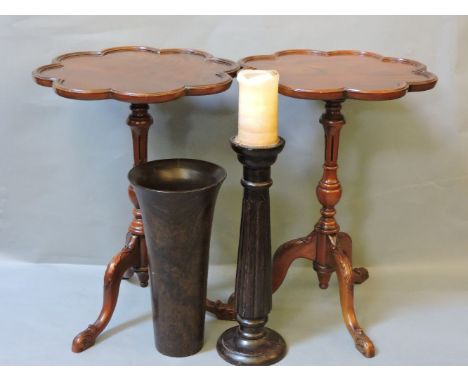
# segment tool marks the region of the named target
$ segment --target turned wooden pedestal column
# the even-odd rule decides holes
[[[235,295],[236,319],[240,325],[229,329],[220,336],[217,343],[217,350],[221,357],[232,364],[249,366],[274,364],[283,358],[286,353],[286,345],[281,335],[266,326],[267,320],[272,307],[270,210],[269,188],[272,184],[271,175],[271,166],[276,160],[277,156],[283,149],[285,142],[281,137],[277,145],[267,148],[253,148],[245,147],[236,143],[235,139],[231,139],[231,145],[243,167],[243,176],[241,183],[244,188],[237,266]]]
[[[136,46],[110,48],[96,52],[76,52],[62,55],[54,59],[52,64],[40,67],[33,72],[33,78],[39,85],[52,87],[59,96],[79,100],[94,100],[113,99],[130,103],[131,112],[127,122],[131,130],[133,145],[134,166],[147,162],[147,142],[148,132],[153,120],[148,111],[148,104],[167,102],[185,96],[196,96],[220,93],[228,89],[239,66],[231,61],[214,57],[203,51],[183,49],[160,49]],[[148,259],[142,217],[134,190],[129,185],[128,193],[133,206],[133,219],[129,227],[125,244],[122,250],[115,255],[107,267],[104,278],[104,291],[102,309],[96,321],[74,338],[72,346],[73,352],[81,352],[94,344],[98,335],[103,331],[109,322],[116,306],[121,279],[131,277],[133,273],[137,274],[141,286],[148,286]],[[220,318],[225,314],[224,304],[207,300],[207,309]]]
[[[316,189],[316,195],[322,206],[319,219],[312,232],[307,236],[289,241],[279,247],[275,253],[273,263],[273,292],[280,287],[292,262],[299,257],[313,261],[313,267],[318,276],[320,288],[326,289],[333,271],[337,274],[343,319],[354,341],[356,347],[365,357],[373,357],[375,353],[374,345],[357,322],[354,306],[354,285],[364,282],[369,276],[365,268],[352,268],[352,243],[349,235],[341,231],[335,217],[335,207],[341,198],[342,190],[337,174],[340,132],[345,123],[341,110],[344,99],[369,100],[389,100],[402,97],[409,91],[421,91],[433,88],[437,80],[436,76],[426,71],[425,66],[413,60],[385,57],[370,52],[354,51],[339,51],[325,52],[310,50],[287,50],[268,55],[246,57],[240,61],[243,67],[253,69],[274,69],[280,73],[279,93],[294,98],[325,101],[325,111],[320,120],[325,132],[325,154],[322,177]]]
[[[144,238],[144,231],[142,218],[140,209],[133,186],[129,185],[128,190],[129,198],[134,206],[133,213],[134,217],[129,227],[128,233],[130,237],[135,235],[135,244],[134,249],[139,262],[138,267],[132,267],[124,274],[124,278],[130,278],[135,271],[137,275],[141,286],[145,288],[148,284],[149,275],[148,274],[148,261],[146,244]],[[134,158],[133,165],[134,167],[147,162],[148,131],[153,122],[152,116],[148,113],[149,106],[146,104],[132,104],[130,108],[132,112],[127,119],[127,123],[131,130],[133,146],[133,154]]]

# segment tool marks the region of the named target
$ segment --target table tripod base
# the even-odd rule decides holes
[[[278,333],[273,330],[265,327],[261,338],[249,339],[243,337],[239,327],[233,327],[224,332],[219,339],[217,343],[217,350],[220,356],[226,361],[232,364],[240,366],[267,366],[279,362],[286,354],[286,345],[282,337]]]
[[[282,284],[293,261],[300,258],[312,261],[319,280],[319,287],[322,289],[327,289],[330,278],[336,268],[326,265],[321,265],[315,261],[316,257],[316,231],[307,236],[297,239],[290,240],[279,247],[274,254],[273,265],[273,291],[275,292]],[[350,236],[341,231],[338,235],[338,239],[343,250],[352,262],[352,242]],[[357,268],[353,268],[353,280],[354,284],[361,284],[369,278],[369,273],[366,268],[361,267]]]
[[[356,316],[354,306],[354,296],[353,298],[355,279],[355,273],[352,267],[350,259],[342,249],[338,247],[334,247],[331,251],[335,260],[337,277],[338,277],[340,300],[343,318],[348,329],[355,343],[356,348],[366,357],[370,358],[375,355],[375,349],[372,342],[359,325]],[[361,275],[357,272],[358,277]]]
[[[104,277],[104,286],[103,303],[101,311],[97,319],[94,324],[88,326],[88,328],[78,334],[74,339],[72,343],[72,351],[76,353],[82,352],[95,344],[96,339],[105,328],[110,320],[116,307],[119,291],[121,281],[125,272],[132,267],[136,267],[138,263],[139,258],[136,253],[137,244],[141,237],[138,236],[128,234],[127,241],[122,250],[116,254],[108,265]]]
[[[316,247],[318,233],[314,231],[306,237],[289,241],[280,246],[274,254],[272,269],[273,279],[273,291],[276,291],[282,284],[293,261],[299,258],[307,259],[313,262],[316,271],[319,279],[319,285],[321,289],[326,289],[331,275],[335,270],[337,274],[343,319],[355,343],[356,348],[366,357],[373,357],[375,354],[375,349],[372,342],[359,325],[356,316],[354,306],[354,284],[360,284],[369,278],[369,272],[364,268],[352,268],[352,242],[349,235],[342,232],[338,233],[335,246],[331,244],[327,245],[327,259],[326,264],[320,264],[316,261],[317,253]]]
[[[235,295],[233,292],[228,299],[229,300],[225,303],[220,300],[213,301],[208,299],[206,301],[206,311],[214,315],[217,319],[222,320],[235,321],[236,312],[235,311]]]
[[[149,283],[149,280],[148,267],[142,267],[140,268],[130,268],[126,271],[122,277],[122,279],[127,280],[131,279],[136,273],[139,283],[141,287],[147,287]]]
[[[116,254],[108,265],[104,277],[104,288],[102,309],[96,321],[81,332],[75,337],[72,343],[72,352],[79,353],[91,347],[95,344],[97,338],[104,330],[110,321],[116,307],[122,278],[127,279],[131,277],[136,273],[142,288],[148,285],[148,267],[139,267],[140,259],[139,247],[144,242],[144,236],[140,236],[128,234],[127,242],[122,250]],[[232,295],[227,303],[223,303],[219,301],[214,302],[208,299],[206,301],[206,310],[214,315],[221,320],[234,320],[234,295]]]

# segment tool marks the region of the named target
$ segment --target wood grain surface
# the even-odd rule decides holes
[[[136,46],[126,46],[107,49],[95,52],[77,52],[62,55],[54,59],[53,63],[37,68],[33,73],[34,80],[41,85],[51,87],[60,95],[67,98],[86,100],[114,99],[134,103],[156,103],[170,101],[186,95],[205,95],[218,93],[224,91],[230,87],[232,79],[240,67],[233,61],[217,58],[203,51],[184,49],[160,49]]]
[[[279,92],[286,96],[305,99],[328,100],[349,99],[368,100],[386,100],[399,98],[405,95],[407,91],[422,91],[434,88],[438,78],[433,74],[426,71],[425,65],[413,60],[385,57],[375,53],[361,51],[345,50],[327,52],[312,50],[287,50],[268,55],[261,55],[246,57],[240,60],[241,67],[255,69],[276,69],[280,74]]]

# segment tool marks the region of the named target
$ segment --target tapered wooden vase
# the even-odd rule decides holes
[[[199,160],[183,159],[170,159],[149,162],[131,169],[129,179],[135,190],[141,208],[148,250],[155,340],[157,350],[164,355],[182,357],[194,354],[203,346],[209,251],[213,214],[219,189],[226,176],[225,170],[217,165]]]

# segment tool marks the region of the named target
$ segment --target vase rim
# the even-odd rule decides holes
[[[152,192],[163,194],[184,194],[198,192],[212,188],[215,188],[223,182],[227,176],[227,172],[223,167],[211,162],[198,159],[186,158],[169,158],[167,159],[153,160],[137,166],[131,169],[128,174],[128,179],[133,187],[143,189]],[[172,166],[167,166],[166,170],[170,171],[171,169],[178,168],[199,171],[201,174],[202,170],[210,171],[211,177],[209,175],[201,181],[208,184],[198,187],[175,190],[152,187],[142,184],[137,179],[139,172],[143,172],[145,169],[164,170],[164,164],[172,164]]]

